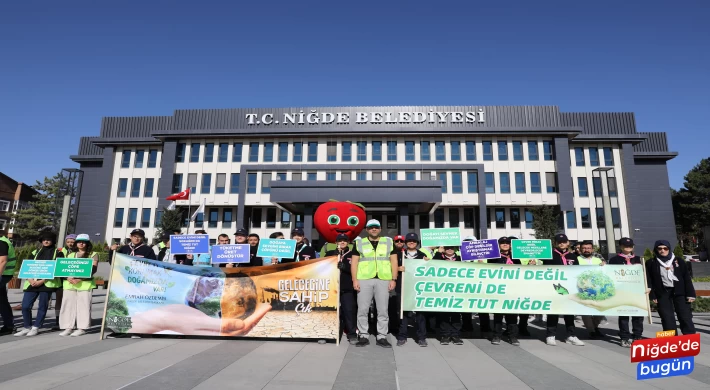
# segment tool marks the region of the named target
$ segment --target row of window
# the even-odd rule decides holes
[[[590,166],[596,167],[600,166],[600,161],[599,148],[595,147],[589,147],[588,150],[589,156]],[[574,147],[575,156],[575,160],[576,166],[583,167],[586,163],[585,155],[583,147]],[[603,150],[604,166],[613,166],[614,164],[613,152],[611,147],[604,147]]]
[[[130,198],[137,198],[141,196],[141,188],[142,178],[131,178]],[[143,196],[148,198],[153,197],[153,195],[155,180],[154,178],[145,178],[145,184],[143,188]],[[128,178],[119,178],[117,189],[117,197],[126,197],[128,193]],[[176,192],[182,191],[181,189]]]
[[[154,211],[155,215],[154,226],[158,226],[160,224],[162,217],[162,210],[157,209],[145,208],[141,209],[141,218],[138,222],[138,208],[128,208],[128,219],[126,223],[125,218],[125,208],[116,208],[114,215],[114,227],[120,228],[124,227],[124,223],[127,228],[137,228],[135,227],[147,228],[151,227],[151,215]]]
[[[588,178],[584,177],[577,177],[577,193],[578,197],[589,197]],[[592,177],[593,191],[595,197],[603,197],[602,179],[599,177]],[[607,178],[607,185],[610,198],[618,196],[617,186],[615,177],[609,176]]]
[[[506,208],[489,208],[488,220],[488,224],[491,228],[506,229]],[[508,208],[510,227],[512,229],[516,229],[521,227],[521,210],[518,208]],[[592,229],[591,214],[591,208],[579,208],[580,214],[581,229]],[[578,221],[576,211],[572,210],[565,213],[566,219],[566,229],[576,229]],[[525,220],[524,221],[526,229],[533,229],[534,216],[530,210],[526,208],[524,211]],[[621,223],[620,212],[619,208],[612,208],[612,223],[614,228],[621,228]],[[595,209],[597,224],[597,228],[605,228],[605,223],[604,210],[600,208]],[[561,218],[558,222],[560,229],[564,228]]]
[[[524,172],[514,172],[514,176],[515,194],[524,194],[528,193],[528,182]],[[536,194],[542,193],[541,174],[538,172],[529,172],[529,193]],[[558,193],[558,184],[557,173],[553,172],[546,172],[545,178],[546,193]],[[507,194],[511,193],[510,172],[499,172],[499,184],[498,193]],[[486,193],[496,193],[495,173],[485,173],[485,177]]]
[[[149,149],[148,152],[148,157],[147,168],[153,168],[157,167],[158,163],[158,149]],[[135,151],[134,168],[143,168],[144,166],[145,155],[146,151],[140,149]],[[121,168],[131,168],[131,160],[133,152],[132,150],[124,150],[122,153],[121,164]]]

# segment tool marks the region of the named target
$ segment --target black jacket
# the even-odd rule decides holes
[[[340,270],[340,291],[352,291],[354,290],[353,286],[351,268],[351,261],[353,254],[352,250],[346,248],[345,252],[342,252],[338,249],[333,250],[325,252],[325,256],[335,256],[342,257],[341,261],[339,262],[338,267]]]
[[[493,259],[489,259],[488,262],[489,263],[506,264],[507,262],[507,258],[503,256],[499,257],[501,258]],[[518,265],[522,264],[520,260],[511,258],[513,264],[517,264]]]
[[[135,249],[133,257],[140,257],[148,259],[157,260],[155,253],[151,247],[144,244]],[[124,245],[119,248],[116,252],[121,254],[125,254],[130,256],[132,251],[130,244],[128,245]],[[108,260],[109,258],[109,263],[113,260],[113,251],[110,250]]]
[[[553,249],[553,259],[549,260],[542,260],[544,265],[565,265],[560,254]],[[578,264],[577,258],[577,254],[574,252],[568,252],[564,255],[568,265],[574,265]]]
[[[696,293],[690,276],[688,267],[683,259],[674,258],[673,267],[674,273],[678,281],[674,281],[674,294],[690,297],[696,297]],[[646,269],[647,281],[648,287],[652,289],[649,296],[650,300],[657,299],[657,295],[666,294],[666,290],[663,284],[660,267],[662,265],[654,258],[646,262]]]
[[[248,263],[240,263],[236,266],[241,267],[263,266],[263,261],[262,257],[260,257],[256,256],[258,250],[258,246],[250,246],[250,262]]]
[[[626,260],[625,258],[619,255],[618,255],[609,259],[608,264],[613,265],[627,265]],[[643,263],[642,259],[638,256],[635,255],[631,260],[632,265],[633,264],[643,264]]]
[[[302,242],[301,244],[296,246],[296,252],[293,258],[289,259],[282,259],[281,262],[286,263],[296,262],[298,257],[298,261],[311,260],[316,258],[316,253],[313,247],[309,246]]]

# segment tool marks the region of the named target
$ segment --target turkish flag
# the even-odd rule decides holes
[[[188,200],[189,198],[190,192],[190,188],[188,188],[183,191],[179,193],[171,195],[165,199],[174,201],[179,200]]]

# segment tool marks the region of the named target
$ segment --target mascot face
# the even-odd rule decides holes
[[[314,215],[314,224],[321,237],[331,243],[335,242],[337,235],[342,233],[347,235],[351,241],[355,239],[363,229],[366,222],[366,214],[363,208],[356,204],[348,202],[330,201],[320,205],[317,209]]]

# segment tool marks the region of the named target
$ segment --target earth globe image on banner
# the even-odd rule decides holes
[[[616,290],[613,279],[604,273],[605,272],[594,270],[588,270],[579,275],[577,279],[578,296],[582,299],[587,300],[604,300],[612,297],[616,294]]]

